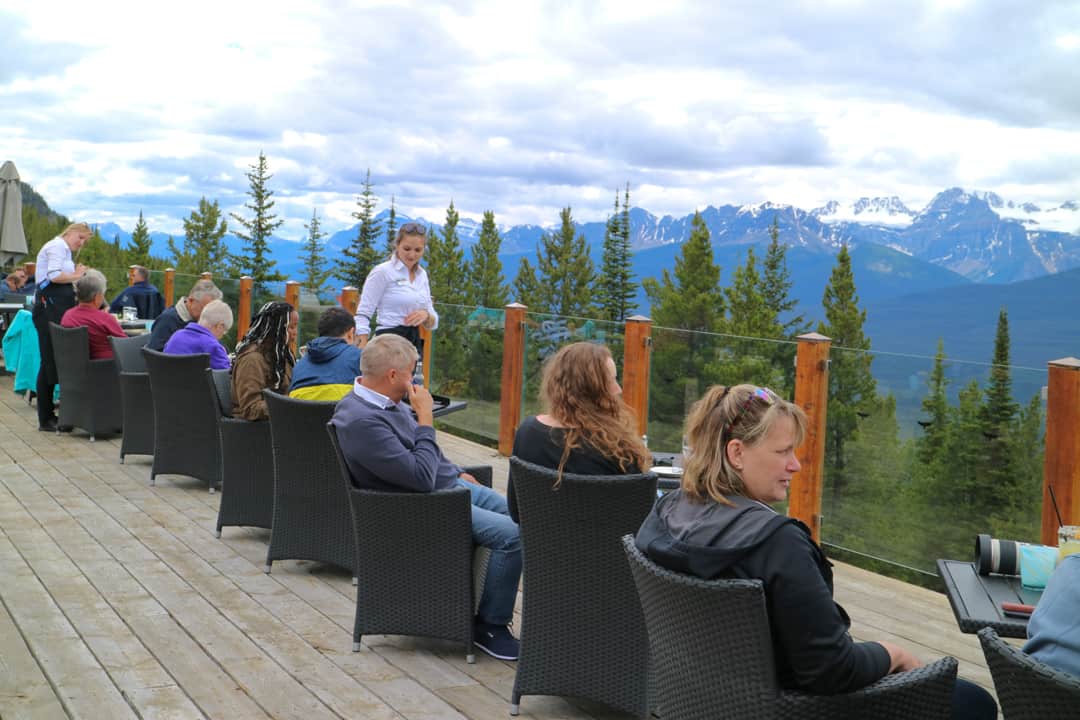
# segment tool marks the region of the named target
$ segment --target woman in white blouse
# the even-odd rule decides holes
[[[426,228],[418,223],[410,222],[400,226],[395,240],[393,253],[389,259],[372,269],[365,281],[355,317],[357,341],[361,348],[365,346],[371,331],[372,315],[376,320],[375,334],[391,333],[403,336],[410,341],[422,352],[419,330],[420,325],[431,331],[437,327],[438,317],[433,307],[427,273],[419,264],[426,248]]]
[[[73,283],[85,275],[87,268],[81,264],[76,265],[73,257],[92,236],[92,231],[86,223],[75,223],[68,226],[61,235],[43,245],[36,258],[36,275],[37,283],[33,316],[34,325],[37,331],[41,360],[36,389],[38,408],[39,431],[54,431],[58,429],[53,400],[54,388],[58,381],[49,331],[49,322],[60,324],[65,311],[76,305]]]

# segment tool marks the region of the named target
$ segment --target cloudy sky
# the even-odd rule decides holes
[[[560,206],[571,205],[578,220],[604,219],[616,188],[630,182],[633,205],[680,216],[707,205],[784,202],[810,209],[833,199],[848,203],[862,196],[895,195],[917,209],[947,186],[996,191],[1007,199],[1056,205],[1080,195],[1080,2],[940,0],[936,2],[629,0],[455,2],[189,1],[185,3],[0,1],[0,161],[9,159],[54,208],[75,219],[131,225],[141,209],[153,230],[175,232],[203,195],[234,211],[244,202],[247,168],[262,150],[269,158],[278,212],[288,221],[278,234],[298,239],[315,208],[331,232],[351,224],[356,195],[368,167],[384,208],[393,194],[402,213],[439,220],[451,198],[465,217],[493,209],[500,223],[555,223]]]

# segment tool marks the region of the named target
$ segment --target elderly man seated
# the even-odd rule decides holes
[[[222,299],[222,293],[211,280],[201,279],[195,283],[187,296],[181,298],[174,306],[167,309],[153,323],[151,338],[147,345],[150,350],[163,351],[165,344],[175,332],[189,323],[198,321],[202,308],[212,300],[218,300]]]
[[[222,300],[212,300],[202,309],[197,323],[190,323],[174,333],[162,351],[168,354],[191,354],[208,353],[210,357],[210,368],[223,370],[230,369],[231,365],[228,355],[220,341],[233,325],[233,314],[231,308]]]
[[[306,354],[294,366],[289,395],[298,399],[322,401],[338,401],[352,390],[354,382],[360,371],[361,349],[354,345],[355,333],[355,322],[353,316],[342,307],[332,307],[324,311],[319,320],[317,328],[319,336],[308,342]]]
[[[120,293],[112,302],[109,307],[110,313],[119,314],[124,307],[134,307],[137,311],[137,317],[143,319],[156,319],[164,310],[164,298],[155,286],[149,283],[150,270],[141,266],[134,266],[133,271],[135,282]]]
[[[89,359],[112,359],[113,353],[108,337],[127,337],[116,318],[100,309],[105,303],[106,279],[100,271],[90,268],[75,284],[75,293],[78,304],[65,312],[60,323],[64,328],[88,327]]]
[[[492,550],[475,624],[475,644],[490,655],[500,659],[517,660],[519,642],[509,631],[522,565],[518,525],[509,517],[506,501],[500,494],[479,484],[460,467],[450,462],[438,447],[433,426],[433,400],[426,389],[411,382],[418,357],[416,349],[407,339],[386,333],[370,340],[361,356],[362,377],[358,378],[351,393],[339,402],[332,420],[353,482],[357,487],[382,491],[429,492],[457,487],[469,488],[472,499],[472,541]],[[417,420],[403,400],[408,398]]]

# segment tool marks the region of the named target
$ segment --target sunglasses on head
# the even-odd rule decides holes
[[[426,227],[420,223],[410,222],[401,226],[401,232],[405,234],[414,235],[426,235]]]
[[[738,410],[727,425],[725,429],[725,434],[729,434],[733,427],[741,417],[750,407],[754,400],[760,400],[771,406],[775,404],[779,397],[770,389],[763,387],[755,387],[745,400],[741,404]]]

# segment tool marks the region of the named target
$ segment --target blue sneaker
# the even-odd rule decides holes
[[[518,659],[519,651],[519,641],[511,633],[508,626],[489,624],[477,619],[474,626],[474,644],[489,655],[502,660],[514,661]]]

